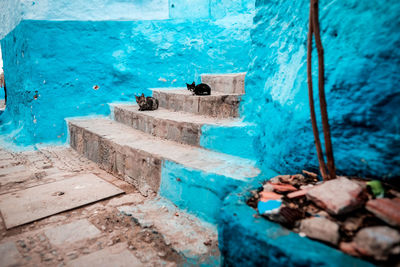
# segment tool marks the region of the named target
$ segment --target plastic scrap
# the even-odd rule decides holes
[[[280,209],[282,205],[282,201],[280,200],[269,200],[265,201],[259,201],[257,206],[259,214],[275,214],[279,213]]]
[[[373,194],[376,198],[383,198],[384,196],[385,191],[383,187],[381,182],[378,180],[373,180],[368,182],[367,181],[367,186],[369,186],[370,187]]]

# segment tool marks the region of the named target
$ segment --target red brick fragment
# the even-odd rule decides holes
[[[362,255],[357,251],[357,250],[354,242],[341,242],[339,245],[339,249],[343,252],[352,256],[358,257]]]
[[[277,183],[270,183],[275,191],[280,192],[292,192],[297,190],[298,189],[293,186],[289,184]]]
[[[366,205],[366,209],[375,215],[375,216],[389,224],[396,227],[400,227],[400,198],[389,199],[387,198],[380,198],[382,199],[377,199],[369,200]]]
[[[277,193],[265,191],[261,191],[263,192],[260,192],[260,199],[261,201],[274,200],[281,199],[282,197],[282,195],[277,194]]]

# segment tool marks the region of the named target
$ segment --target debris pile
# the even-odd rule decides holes
[[[257,210],[259,214],[270,220],[281,224],[299,234],[325,243],[353,256],[360,257],[370,261],[400,264],[400,192],[388,185],[383,186],[381,182],[376,180],[370,181],[363,179],[340,176],[336,179],[322,182],[318,180],[317,174],[303,170],[303,174],[287,175],[280,175],[272,178],[264,183],[262,188],[252,191],[252,197],[248,200],[248,204]]]

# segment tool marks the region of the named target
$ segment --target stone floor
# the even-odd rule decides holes
[[[0,198],[6,194],[17,194],[23,190],[53,183],[84,174],[92,174],[122,190],[125,194],[120,195],[57,214],[34,222],[7,229],[2,216],[0,219],[0,266],[112,266],[148,266],[176,266],[183,261],[182,255],[174,247],[174,240],[165,240],[164,236],[154,229],[153,223],[140,223],[129,214],[124,213],[119,210],[123,205],[126,210],[129,204],[143,204],[152,197],[143,197],[130,185],[118,179],[99,169],[95,164],[79,155],[70,148],[43,148],[36,151],[12,153],[0,148]],[[208,241],[208,236],[196,240],[198,246],[212,246]],[[161,212],[153,209],[153,213]]]

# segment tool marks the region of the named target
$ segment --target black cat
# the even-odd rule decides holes
[[[159,103],[158,99],[157,99],[153,97],[145,97],[143,93],[141,96],[135,96],[136,100],[139,106],[139,111],[151,110],[155,110],[158,109]]]
[[[210,95],[211,93],[211,89],[209,85],[203,83],[196,85],[195,86],[195,82],[191,83],[193,84],[187,84],[186,82],[187,88],[187,89],[193,93],[193,95]]]

